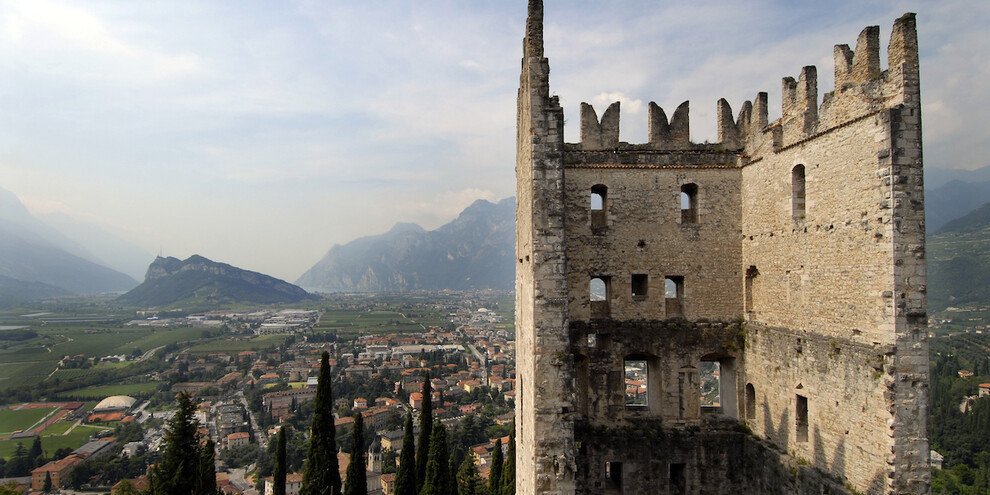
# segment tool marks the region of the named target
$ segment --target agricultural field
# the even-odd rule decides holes
[[[233,339],[215,340],[194,345],[187,350],[191,353],[199,354],[222,353],[235,353],[245,351],[260,351],[275,346],[282,346],[289,335],[264,335],[257,337],[244,339],[240,338]]]
[[[203,329],[184,327],[171,329],[140,327],[94,327],[85,325],[52,327],[42,326],[32,319],[30,329],[37,333],[37,337],[22,341],[12,341],[0,340],[0,390],[13,386],[34,383],[49,379],[63,380],[93,375],[110,368],[103,368],[106,364],[87,369],[69,369],[56,371],[57,364],[62,357],[82,354],[88,357],[99,357],[111,355],[131,355],[135,350],[146,351],[165,345],[198,340],[203,336]],[[121,363],[108,366],[127,366],[133,363]]]
[[[348,339],[363,335],[394,333],[398,334],[423,332],[425,328],[423,324],[410,318],[399,312],[391,310],[355,310],[329,309],[322,316],[317,326],[313,328],[313,333],[336,333],[339,339]]]

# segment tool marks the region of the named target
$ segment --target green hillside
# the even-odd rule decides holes
[[[308,299],[310,295],[299,287],[263,274],[240,269],[227,264],[214,262],[206,258],[194,255],[183,261],[173,258],[157,258],[150,266],[144,282],[134,289],[118,298],[116,302],[126,305],[145,307],[213,308],[242,303],[269,304],[296,302]]]
[[[929,309],[933,312],[941,311],[951,306],[982,305],[990,304],[990,202],[964,216],[948,223],[934,235],[929,236],[927,243],[928,267],[929,278],[928,282]]]

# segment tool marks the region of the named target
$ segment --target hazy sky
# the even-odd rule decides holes
[[[184,258],[196,254],[293,281],[335,244],[386,231],[397,221],[416,222],[430,230],[448,221],[475,199],[496,200],[514,194],[515,102],[527,1],[522,0],[226,1],[108,1],[0,0],[0,186],[15,193],[35,213],[66,210],[152,252]],[[646,142],[647,104],[654,100],[670,114],[681,101],[691,100],[692,139],[716,141],[715,101],[725,96],[735,112],[759,91],[769,91],[770,119],[779,118],[781,77],[798,75],[803,65],[818,65],[820,94],[833,89],[833,44],[854,42],[866,25],[880,25],[883,60],[893,21],[906,11],[918,12],[926,166],[973,169],[990,164],[990,4],[979,1],[748,1],[694,2],[547,0],[545,48],[551,64],[551,89],[564,104],[568,142],[578,140],[578,104],[588,100],[601,113],[610,101],[622,100],[622,141]]]

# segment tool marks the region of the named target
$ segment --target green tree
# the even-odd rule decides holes
[[[333,402],[331,384],[332,377],[329,362],[329,355],[325,350],[322,355],[316,395],[314,401],[314,411],[311,429],[311,438],[306,461],[302,485],[300,491],[301,495],[341,495],[341,483],[337,462],[336,435],[333,414]]]
[[[449,459],[445,427],[438,420],[432,428],[425,481],[419,495],[457,495],[450,493],[450,475],[448,467]]]
[[[6,465],[6,477],[17,477],[28,476],[33,468],[31,459],[28,456],[28,451],[21,442],[18,442],[13,455]]]
[[[432,435],[433,420],[432,413],[432,386],[428,370],[424,376],[424,381],[422,389],[423,399],[420,414],[420,429],[419,438],[416,455],[416,470],[417,492],[421,492],[426,479],[427,464],[429,460],[429,452]]]
[[[50,493],[52,489],[52,481],[51,477],[50,472],[46,472],[45,480],[43,486],[42,491],[46,493]]]
[[[28,458],[31,464],[31,469],[44,465],[46,461],[43,454],[42,444],[40,436],[35,436],[32,446],[28,452]]]
[[[407,412],[403,441],[400,455],[399,464],[397,468],[395,485],[396,495],[417,495],[416,460],[416,448],[414,443],[413,422],[411,412]]]
[[[360,413],[355,413],[350,458],[346,473],[346,478],[344,486],[343,495],[367,495],[367,482],[366,465],[364,447],[364,431],[363,418]]]
[[[476,467],[471,456],[466,456],[457,473],[458,495],[480,495],[479,490],[481,487],[481,480]]]
[[[503,455],[501,445],[501,438],[497,438],[495,442],[494,449],[492,455],[492,463],[489,478],[489,491],[490,495],[500,495],[502,483],[502,473],[504,465]]]
[[[447,493],[451,495],[458,495],[458,484],[456,476],[458,471],[458,467],[455,454],[451,453],[448,458],[446,474],[448,485]],[[449,450],[449,444],[448,446],[448,452]]]
[[[119,495],[140,495],[140,493],[131,481],[125,479],[120,482],[120,485],[118,485],[115,492]]]
[[[162,451],[162,459],[151,472],[150,481],[150,492],[155,495],[198,493],[197,488],[201,484],[200,469],[201,456],[189,454],[200,452],[198,428],[198,422],[194,419],[195,406],[186,393],[180,393],[177,398],[178,410],[169,422],[167,431],[164,436],[164,447]]]
[[[515,438],[515,427],[513,423],[509,438],[509,443],[502,471],[502,486],[501,495],[515,495],[515,451],[516,447]]]
[[[196,493],[213,495],[218,493],[216,485],[215,456],[215,444],[210,438],[200,439],[199,458],[199,473]]]
[[[274,495],[285,495],[286,485],[286,447],[285,428],[283,425],[279,430],[277,438],[277,445],[275,457],[275,466],[273,474],[273,481]]]

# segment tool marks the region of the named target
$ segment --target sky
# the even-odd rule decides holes
[[[476,199],[497,200],[514,194],[515,104],[527,3],[523,0],[346,0],[115,1],[0,0],[0,187],[15,193],[36,216],[60,211],[96,225],[150,252],[182,258],[195,254],[293,281],[321,258],[332,245],[387,231],[395,222],[415,222],[430,230],[446,223]],[[724,96],[735,112],[761,90],[769,93],[770,120],[780,116],[781,77],[798,75],[804,65],[818,65],[820,95],[833,88],[833,45],[846,43],[853,47],[863,27],[880,25],[883,67],[891,25],[904,11],[918,13],[926,167],[976,169],[990,164],[990,3],[974,1],[747,1],[545,0],[545,43],[551,69],[551,89],[564,106],[567,142],[578,142],[579,103],[591,102],[600,115],[611,101],[622,101],[621,140],[645,143],[648,103],[655,100],[670,116],[679,103],[690,99],[692,140],[716,141],[716,101]]]

